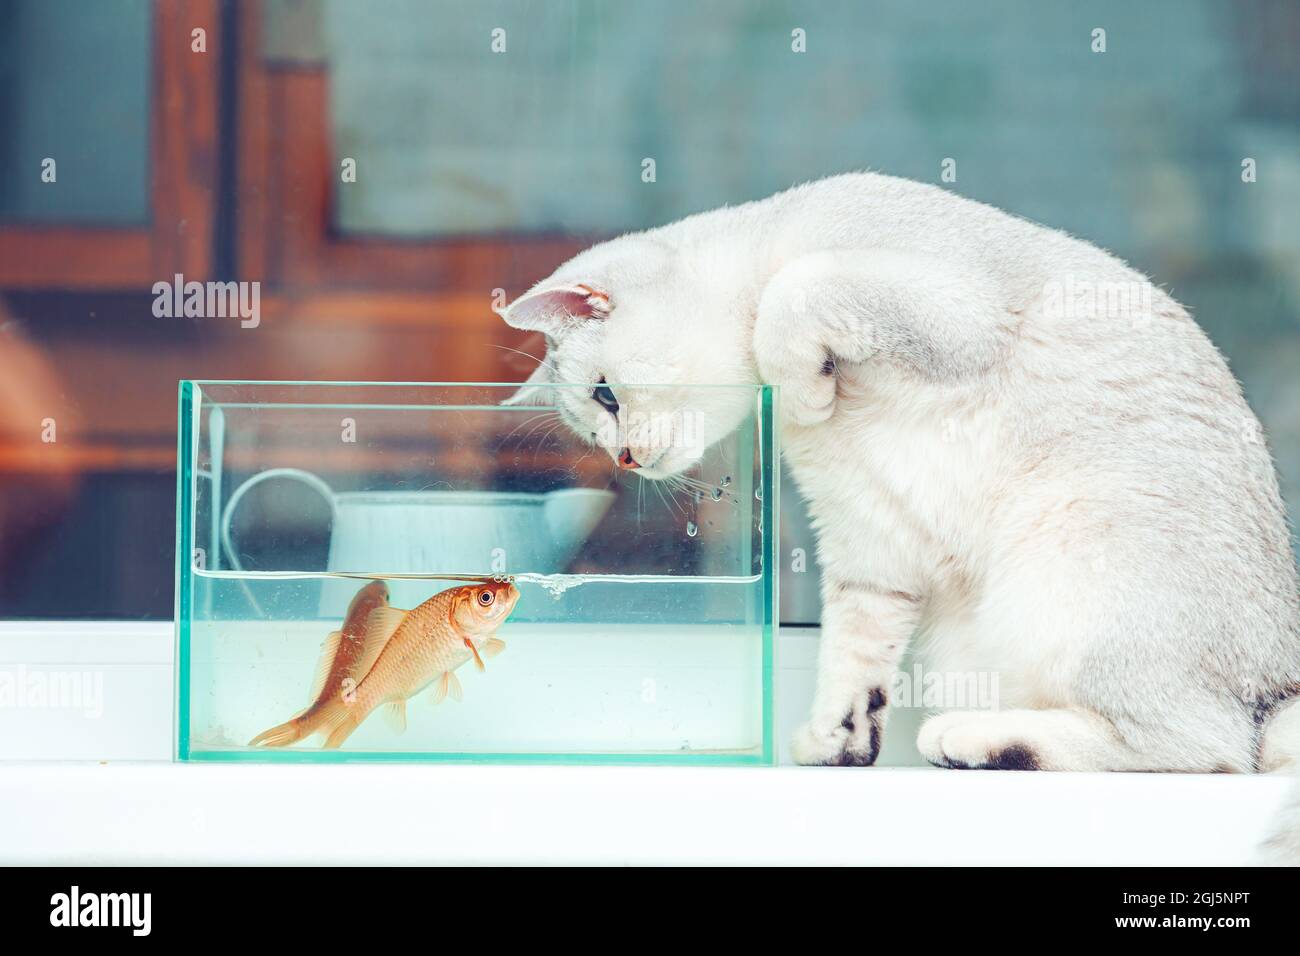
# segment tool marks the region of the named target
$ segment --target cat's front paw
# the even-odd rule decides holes
[[[833,372],[827,375],[819,368],[812,374],[800,374],[787,367],[772,368],[763,372],[765,381],[779,386],[781,390],[780,404],[782,417],[798,427],[811,427],[827,421],[834,413],[836,396],[836,380]]]
[[[1040,768],[1039,756],[1025,742],[1023,728],[1017,727],[1015,715],[995,712],[958,712],[939,714],[929,718],[921,727],[917,741],[918,750],[927,761],[937,766],[955,769],[994,769],[1035,770]]]
[[[879,751],[879,732],[870,730],[864,735],[857,734],[854,726],[847,720],[838,727],[819,729],[814,727],[812,723],[805,724],[796,731],[791,742],[791,754],[796,763],[803,765],[840,766],[868,766],[874,763]]]
[[[792,338],[789,331],[760,326],[755,335],[755,351],[760,375],[764,381],[781,389],[780,405],[782,418],[799,427],[810,427],[827,421],[834,412],[837,392],[837,380],[834,360],[815,345]]]

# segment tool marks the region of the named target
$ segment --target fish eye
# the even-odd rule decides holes
[[[492,591],[488,590],[484,590],[480,592],[478,600],[481,605],[485,607],[490,606],[494,600],[494,595]]]
[[[600,405],[612,414],[617,415],[620,406],[613,392],[606,383],[606,378],[601,375],[598,386],[593,389],[592,396]]]

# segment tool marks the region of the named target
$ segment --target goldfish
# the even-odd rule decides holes
[[[287,746],[309,736],[312,731],[308,730],[329,700],[352,690],[369,669],[379,648],[375,648],[363,672],[357,673],[365,658],[367,628],[371,613],[381,607],[388,607],[389,589],[385,581],[371,581],[360,589],[350,603],[341,629],[330,633],[325,640],[311,689],[309,706],[289,721],[258,735],[248,745]]]
[[[410,611],[386,606],[374,608],[367,619],[362,658],[352,672],[358,681],[353,691],[336,695],[254,740],[274,747],[318,732],[325,735],[325,749],[338,748],[373,711],[384,705],[389,722],[399,733],[406,728],[406,700],[432,685],[432,700],[436,705],[449,696],[460,701],[463,691],[454,671],[472,659],[480,670],[484,670],[483,657],[491,657],[505,649],[505,642],[493,636],[518,603],[519,591],[510,581],[491,580],[444,590]]]

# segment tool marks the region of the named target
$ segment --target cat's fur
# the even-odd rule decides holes
[[[810,719],[793,741],[797,761],[870,765],[878,754],[892,678],[908,643],[919,638],[932,670],[999,674],[999,710],[945,712],[924,723],[917,745],[928,761],[945,766],[1097,770],[1249,771],[1284,766],[1300,751],[1300,627],[1296,570],[1274,468],[1258,423],[1220,355],[1178,302],[1101,248],[934,187],[871,173],[817,181],[757,202],[714,211],[594,246],[572,259],[503,311],[507,323],[547,333],[548,357],[532,381],[611,382],[621,405],[675,411],[686,396],[639,390],[637,384],[767,382],[781,386],[783,451],[812,516],[823,575],[823,612],[817,688]],[[679,473],[742,418],[744,408],[704,408],[709,426],[696,444],[659,451],[628,446],[649,479]],[[597,442],[610,413],[585,393],[560,393],[562,415]]]
[[[1261,865],[1288,866],[1300,866],[1300,778],[1297,778],[1285,797],[1281,808],[1270,824],[1267,837],[1257,850],[1255,862]]]

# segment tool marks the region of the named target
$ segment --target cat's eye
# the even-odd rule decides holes
[[[612,414],[617,415],[619,408],[619,404],[612,390],[605,384],[606,380],[603,376],[599,379],[599,384],[593,391],[592,396],[600,405]]]

